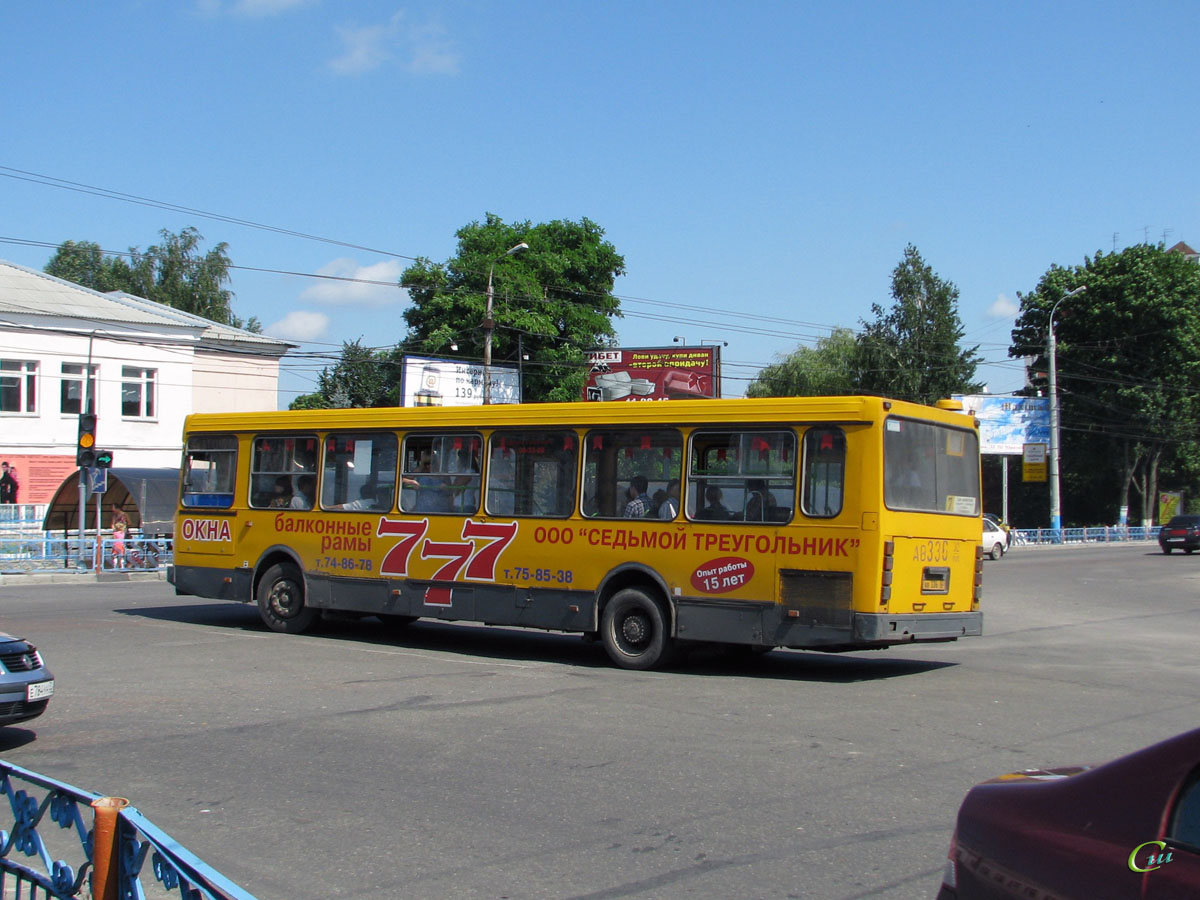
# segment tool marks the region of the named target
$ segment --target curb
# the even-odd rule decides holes
[[[0,586],[5,587],[21,585],[74,584],[86,584],[155,581],[166,581],[166,569],[154,571],[126,572],[82,572],[66,570],[52,571],[12,571],[0,572]]]

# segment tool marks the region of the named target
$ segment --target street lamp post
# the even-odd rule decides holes
[[[1050,447],[1048,464],[1050,488],[1050,507],[1051,529],[1057,538],[1061,533],[1062,525],[1060,475],[1060,416],[1057,386],[1057,367],[1056,360],[1057,344],[1054,326],[1054,316],[1059,305],[1065,300],[1086,290],[1085,285],[1067,292],[1053,305],[1049,320],[1047,352],[1049,360],[1050,424]]]
[[[507,250],[502,256],[492,260],[489,269],[486,293],[486,303],[485,316],[483,324],[484,334],[484,370],[483,403],[490,404],[491,396],[491,375],[492,337],[494,329],[493,308],[493,275],[495,263],[499,260],[523,250],[529,249],[527,242],[522,242]]]

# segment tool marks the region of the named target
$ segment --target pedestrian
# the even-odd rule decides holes
[[[19,483],[17,479],[15,466],[10,467],[9,462],[5,461],[0,464],[0,504],[17,504],[18,498]]]

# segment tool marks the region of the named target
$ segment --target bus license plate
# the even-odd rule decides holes
[[[27,700],[31,701],[48,698],[53,695],[55,688],[55,682],[52,680],[43,682],[27,685]]]
[[[926,567],[922,572],[921,593],[926,594],[948,594],[949,572],[947,567]]]

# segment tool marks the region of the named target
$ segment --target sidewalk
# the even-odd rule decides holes
[[[0,586],[60,584],[78,584],[111,583],[137,581],[166,581],[166,569],[152,570],[129,570],[96,572],[62,568],[57,569],[31,569],[27,570],[11,569],[0,570]]]

